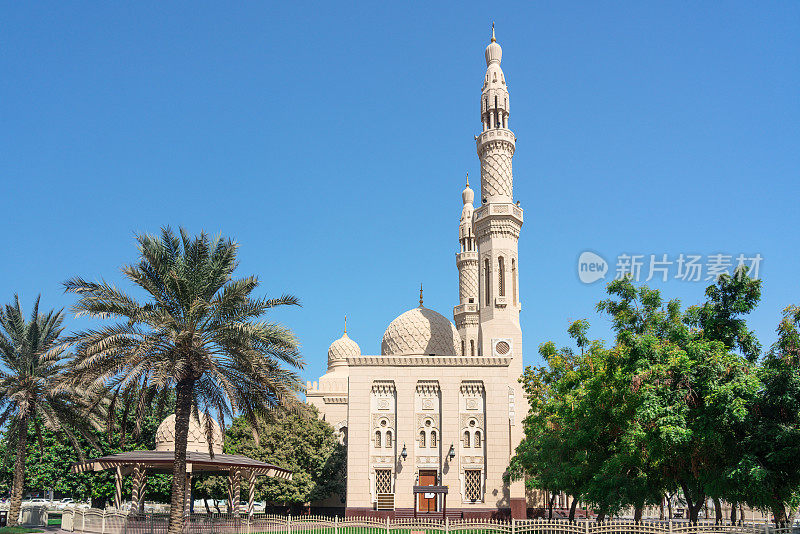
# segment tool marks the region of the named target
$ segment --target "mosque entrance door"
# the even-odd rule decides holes
[[[435,512],[437,504],[437,495],[434,493],[419,493],[418,511],[422,513],[431,512]],[[435,486],[437,482],[437,470],[420,470],[419,475],[419,486]]]

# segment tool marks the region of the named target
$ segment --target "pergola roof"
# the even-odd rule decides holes
[[[186,451],[187,472],[200,473],[227,473],[234,468],[252,472],[255,475],[265,475],[288,480],[292,480],[292,471],[243,456],[227,454],[214,454],[213,459],[208,452]],[[126,475],[137,465],[153,473],[171,473],[174,460],[174,451],[129,451],[120,453],[73,464],[70,472],[77,473],[91,471],[100,471],[120,467]]]

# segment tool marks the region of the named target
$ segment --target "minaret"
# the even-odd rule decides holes
[[[477,243],[479,270],[479,342],[483,356],[512,357],[511,372],[522,372],[521,333],[519,318],[520,307],[518,281],[518,239],[523,220],[523,210],[513,202],[513,184],[512,163],[516,138],[508,128],[509,112],[509,95],[501,66],[502,50],[495,38],[493,24],[491,41],[485,52],[487,68],[481,96],[482,133],[476,138],[477,151],[481,165],[481,205],[473,214],[473,227]]]
[[[467,173],[466,186],[462,193],[463,206],[459,226],[459,242],[460,250],[456,255],[456,263],[459,274],[459,304],[454,309],[454,321],[461,338],[461,356],[475,356],[479,355],[478,334],[478,254],[472,225],[474,192],[469,186],[469,177]]]

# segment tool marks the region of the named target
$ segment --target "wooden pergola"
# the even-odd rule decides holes
[[[212,456],[207,452],[186,451],[187,501],[186,511],[189,512],[191,503],[191,482],[194,474],[227,474],[229,478],[228,498],[232,505],[229,511],[239,515],[240,491],[241,479],[247,479],[249,488],[248,515],[252,516],[255,494],[255,480],[257,476],[269,476],[288,480],[292,480],[292,471],[243,456],[217,453]],[[139,511],[143,510],[143,497],[146,484],[147,474],[172,473],[174,461],[174,451],[129,451],[73,464],[71,471],[75,473],[115,469],[115,507],[120,508],[122,501],[122,476],[132,475],[133,479],[131,511]]]

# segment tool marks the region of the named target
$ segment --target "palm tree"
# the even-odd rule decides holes
[[[238,245],[228,239],[217,238],[212,241],[205,233],[191,238],[182,227],[178,237],[168,227],[163,229],[160,238],[150,235],[137,235],[140,263],[123,267],[122,274],[146,293],[146,300],[141,302],[104,281],[97,283],[75,278],[65,282],[66,290],[79,296],[73,309],[77,314],[100,318],[118,318],[119,322],[75,335],[74,380],[94,391],[104,389],[110,395],[112,404],[135,401],[142,405],[175,390],[175,448],[169,529],[169,534],[182,534],[186,486],[186,449],[190,415],[204,421],[207,434],[212,441],[211,414],[216,414],[221,422],[240,413],[257,429],[256,422],[275,408],[294,404],[301,385],[298,375],[284,366],[300,370],[303,365],[295,335],[283,326],[259,318],[272,307],[298,304],[298,299],[288,294],[275,299],[252,298],[251,294],[259,284],[255,277],[233,279]]]
[[[11,442],[16,442],[16,448],[8,525],[17,525],[23,494],[27,446],[29,426],[34,426],[41,448],[41,425],[62,432],[82,457],[82,452],[74,433],[80,433],[96,446],[96,442],[88,431],[89,423],[99,430],[100,418],[92,413],[92,404],[88,397],[66,385],[67,345],[59,337],[62,332],[63,311],[51,311],[44,315],[39,315],[39,297],[35,302],[30,318],[26,321],[17,294],[13,303],[0,308],[0,360],[3,364],[0,370],[0,426],[8,425],[7,430]]]

